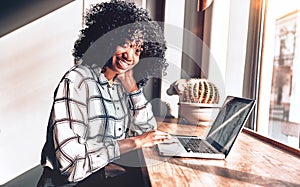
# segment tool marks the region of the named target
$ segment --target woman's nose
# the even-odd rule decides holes
[[[134,49],[133,48],[129,48],[124,52],[123,53],[123,58],[127,60],[128,61],[133,61]]]

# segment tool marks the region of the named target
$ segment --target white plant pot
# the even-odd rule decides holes
[[[180,107],[180,116],[184,118],[184,120],[190,124],[197,125],[201,125],[210,126],[215,119],[220,109],[220,106],[217,104],[213,104],[193,103],[181,102],[179,103]]]

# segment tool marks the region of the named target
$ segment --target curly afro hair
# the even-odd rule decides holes
[[[80,32],[79,38],[76,40],[73,51],[73,55],[75,59],[75,63],[95,64],[102,63],[101,66],[105,66],[106,63],[111,60],[111,57],[115,51],[116,46],[124,43],[126,39],[137,41],[137,42],[142,41],[143,45],[143,51],[140,57],[140,63],[134,68],[135,76],[138,82],[139,86],[143,86],[147,81],[149,77],[161,78],[165,71],[168,65],[165,59],[166,44],[162,30],[158,23],[154,21],[150,18],[149,13],[145,9],[136,7],[134,3],[116,0],[93,5],[87,12],[85,19],[85,27]],[[85,56],[91,56],[91,53],[95,57],[91,60]]]

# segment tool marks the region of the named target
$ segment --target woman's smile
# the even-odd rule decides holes
[[[142,46],[139,42],[138,44],[134,41],[132,41],[126,40],[124,44],[122,45],[118,45],[110,63],[106,65],[110,68],[115,75],[107,76],[110,77],[114,77],[114,76],[125,72],[133,68],[139,61],[141,52],[143,51]]]
[[[118,69],[120,69],[125,70],[129,68],[130,64],[124,59],[122,59],[118,57],[116,59],[116,65]]]

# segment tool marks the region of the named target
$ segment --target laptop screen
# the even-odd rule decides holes
[[[252,110],[255,103],[254,100],[247,99],[228,96],[225,101],[219,113],[211,127],[205,139],[217,149],[222,152],[227,156],[229,152],[239,133],[244,125],[250,114]]]

